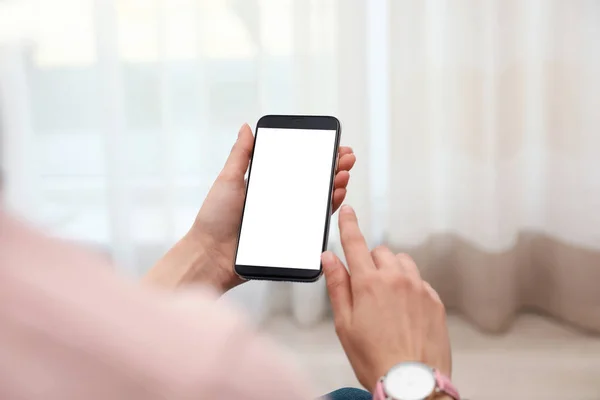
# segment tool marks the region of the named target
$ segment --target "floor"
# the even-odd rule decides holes
[[[456,316],[449,316],[449,325],[453,348],[454,370],[454,380],[465,399],[507,400],[533,399],[554,400],[600,400],[600,337],[587,336],[537,315],[524,315],[517,320],[511,332],[505,335],[491,336],[480,333],[467,322]],[[311,330],[301,330],[287,317],[277,317],[267,323],[265,329],[291,350],[311,374],[317,392],[322,394],[339,387],[350,386],[359,386],[337,340],[331,322],[324,322]]]

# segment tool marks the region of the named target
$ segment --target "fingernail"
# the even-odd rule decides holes
[[[353,211],[352,207],[348,205],[343,205],[341,208],[340,212],[347,213],[352,213]]]
[[[326,263],[331,263],[334,261],[334,257],[332,252],[331,251],[327,251],[323,253],[322,257],[322,261],[323,261]]]

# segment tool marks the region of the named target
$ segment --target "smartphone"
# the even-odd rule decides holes
[[[341,131],[341,125],[337,118],[329,116],[299,116],[267,115],[258,120],[255,132],[255,141],[247,178],[246,194],[239,234],[234,268],[237,274],[246,279],[310,282],[318,280],[322,272],[321,255],[327,248],[332,202],[333,189]]]

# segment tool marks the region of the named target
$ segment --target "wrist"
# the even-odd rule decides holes
[[[383,375],[378,378],[373,388],[368,390],[373,394],[373,399],[382,400],[389,398],[400,399],[405,398],[410,391],[418,390],[420,398],[425,398],[428,400],[456,400],[460,399],[459,392],[450,380],[449,376],[446,376],[438,370],[420,362],[401,362],[393,367]],[[415,396],[414,392],[408,396]],[[419,383],[414,387],[414,382]],[[386,391],[391,389],[391,393]]]
[[[167,289],[174,289],[178,287],[193,284],[202,284],[211,286],[220,293],[223,293],[229,289],[227,279],[220,266],[218,266],[218,260],[211,256],[209,248],[204,241],[197,238],[189,233],[173,246],[155,265],[144,278],[144,282]]]
[[[400,363],[396,361],[389,361],[387,362],[381,362],[374,365],[376,366],[370,369],[370,375],[367,380],[363,385],[367,391],[373,393],[379,381],[389,372],[391,368]]]

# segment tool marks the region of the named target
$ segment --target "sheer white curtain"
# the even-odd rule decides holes
[[[491,330],[505,329],[521,307],[538,309],[588,329],[600,331],[600,218],[600,169],[598,165],[600,142],[600,1],[490,0],[485,1],[391,1],[391,121],[389,198],[391,202],[386,241],[398,249],[406,249],[417,257],[423,274],[433,283],[449,306],[456,306],[481,327]]]
[[[246,0],[16,0],[0,3],[2,19],[1,64],[2,137],[5,202],[55,235],[83,243],[107,253],[126,274],[140,275],[188,229],[208,190],[224,162],[242,122],[253,124],[261,115],[269,113],[333,114],[344,120],[344,143],[353,145],[359,154],[369,140],[366,131],[365,32],[364,1]],[[303,306],[309,298],[313,306],[295,309],[300,320],[314,321],[326,310],[323,284],[300,287],[251,282],[233,293],[262,318],[272,302],[288,309],[290,294]],[[367,157],[361,157],[360,167],[353,178],[355,186],[367,185]],[[363,195],[355,195],[353,200],[364,207]]]
[[[592,0],[460,0],[58,0],[52,1],[4,0],[0,14],[2,141],[6,201],[57,235],[93,245],[111,255],[126,273],[140,275],[187,229],[228,152],[240,124],[268,113],[334,114],[343,121],[343,142],[353,147],[358,156],[347,200],[358,209],[362,227],[372,245],[382,242],[410,252],[449,305],[458,307],[483,328],[497,330],[506,326],[519,307],[534,307],[590,329],[600,329],[600,299],[594,282],[600,281],[600,178],[597,165],[600,121],[600,3]],[[249,283],[233,293],[261,318],[274,310],[291,309],[301,323],[316,322],[327,309],[323,281],[310,285]],[[339,251],[334,228],[331,245]]]

